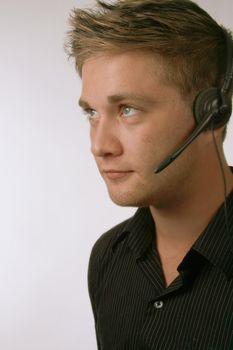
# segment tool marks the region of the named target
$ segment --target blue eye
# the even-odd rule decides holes
[[[129,106],[124,106],[123,108],[122,106],[121,114],[122,116],[129,117],[133,116],[138,111],[134,108]]]
[[[93,109],[87,109],[85,110],[84,111],[84,115],[88,118],[86,119],[91,120],[97,118],[97,111],[96,111]]]

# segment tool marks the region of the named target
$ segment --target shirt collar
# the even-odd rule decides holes
[[[129,219],[122,231],[118,234],[113,244],[113,251],[117,246],[118,244],[128,236],[128,245],[137,258],[144,254],[152,245],[153,240],[155,240],[155,234],[154,223],[153,218],[150,212],[149,208],[145,207],[146,208],[139,208],[131,219]]]
[[[190,259],[196,266],[198,257],[199,255],[200,260],[207,260],[225,273],[228,278],[233,278],[233,189],[227,198],[227,209],[229,228],[229,232],[226,228],[226,222],[225,218],[224,205],[222,204],[202,234],[198,238],[179,266],[178,270],[184,270],[190,263]],[[155,240],[155,228],[153,218],[149,208],[139,208],[131,219],[128,220],[124,228],[119,233],[113,243],[113,251],[121,241],[128,237],[128,245],[137,258],[141,257],[152,245]]]

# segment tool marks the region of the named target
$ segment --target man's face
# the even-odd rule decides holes
[[[194,127],[194,121],[191,110],[187,102],[181,96],[177,88],[167,85],[163,78],[163,68],[159,60],[144,52],[140,53],[132,51],[120,54],[105,54],[92,57],[84,63],[82,71],[82,94],[80,103],[90,118],[91,149],[96,161],[99,170],[106,184],[111,198],[115,203],[125,206],[145,206],[149,205],[162,206],[178,196],[190,181],[193,168],[197,157],[193,155],[197,153],[198,141],[194,142],[173,164],[159,174],[154,174],[154,168],[172,151],[183,141]]]

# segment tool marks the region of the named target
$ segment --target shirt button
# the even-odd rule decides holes
[[[163,306],[163,301],[156,301],[154,304],[155,308],[157,309],[161,309]]]

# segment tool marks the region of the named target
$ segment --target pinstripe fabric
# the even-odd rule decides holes
[[[224,210],[223,205],[218,211],[206,229],[199,237],[178,267],[179,275],[168,288],[164,288],[164,281],[159,258],[156,250],[153,246],[155,232],[153,219],[148,208],[142,208],[137,211],[134,217],[122,223],[101,236],[94,246],[90,257],[88,277],[89,291],[95,319],[98,349],[105,350],[135,350],[139,349],[172,350],[233,350],[233,219],[233,191],[227,198],[230,232],[226,232]]]

